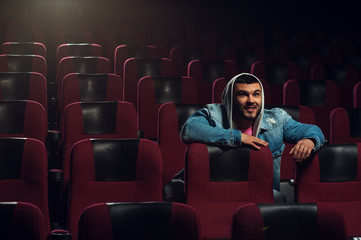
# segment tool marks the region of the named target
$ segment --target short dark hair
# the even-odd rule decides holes
[[[248,84],[259,83],[258,79],[252,75],[244,74],[236,78],[235,83],[244,83]]]

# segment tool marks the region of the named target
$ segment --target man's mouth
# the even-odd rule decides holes
[[[245,110],[249,112],[253,112],[258,108],[255,106],[247,106],[243,108],[245,109]]]

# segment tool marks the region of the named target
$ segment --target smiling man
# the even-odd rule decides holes
[[[184,143],[189,144],[195,142],[199,142],[214,145],[228,147],[238,147],[241,145],[246,145],[255,149],[260,149],[260,146],[269,147],[272,153],[274,174],[273,189],[280,191],[280,172],[281,156],[284,150],[285,146],[283,141],[295,144],[290,153],[296,161],[302,161],[308,158],[312,152],[318,150],[324,143],[325,139],[320,128],[314,125],[304,124],[294,120],[282,109],[278,108],[268,109],[264,109],[264,94],[262,85],[258,78],[253,75],[247,73],[243,73],[236,76],[229,81],[223,92],[221,104],[208,104],[202,109],[190,116],[183,126],[181,133],[181,137]]]

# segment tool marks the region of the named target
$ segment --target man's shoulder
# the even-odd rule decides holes
[[[269,109],[264,109],[264,116],[274,116],[281,117],[285,115],[288,115],[286,111],[284,109],[280,108],[273,108]]]

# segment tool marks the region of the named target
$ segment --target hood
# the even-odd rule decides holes
[[[259,114],[255,120],[253,126],[253,134],[254,136],[258,136],[260,129],[260,125],[263,117],[264,109],[264,93],[263,86],[260,80],[255,76],[251,74],[247,73],[244,73],[237,75],[230,80],[227,84],[222,94],[222,102],[226,109],[227,113],[228,121],[229,119],[230,128],[237,129],[237,125],[233,120],[232,116],[233,112],[233,88],[235,80],[239,77],[243,75],[248,75],[254,77],[260,83],[262,94],[262,100],[261,109]]]

